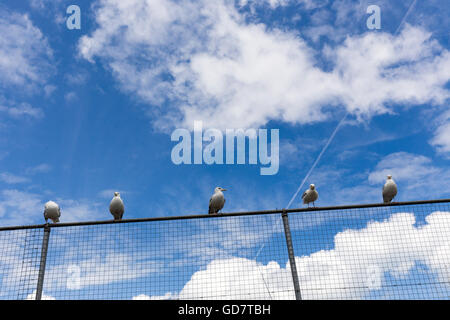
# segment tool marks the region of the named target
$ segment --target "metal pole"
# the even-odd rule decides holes
[[[36,295],[36,300],[41,300],[42,296],[43,287],[44,281],[45,271],[48,248],[50,232],[51,228],[47,225],[45,225],[44,229],[44,233],[42,245],[40,264],[39,271],[37,286]]]
[[[302,300],[300,288],[298,275],[295,261],[295,257],[292,243],[292,239],[290,230],[288,217],[287,212],[283,209],[282,217],[284,228],[288,253],[290,264],[293,281],[296,300]]]

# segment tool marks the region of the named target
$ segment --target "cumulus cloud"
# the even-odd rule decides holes
[[[194,120],[201,120],[211,126],[221,128],[263,126],[272,119],[294,124],[321,121],[329,117],[328,110],[333,107],[344,107],[353,114],[370,117],[376,114],[392,112],[391,104],[406,104],[441,103],[450,96],[444,86],[450,77],[449,52],[440,46],[424,29],[407,25],[398,36],[380,32],[351,36],[338,45],[325,48],[323,57],[333,65],[330,71],[320,69],[316,52],[295,32],[268,28],[263,24],[250,23],[227,1],[192,1],[175,2],[170,0],[126,2],[115,0],[101,0],[96,10],[97,30],[81,38],[78,47],[80,55],[91,62],[100,61],[109,69],[125,91],[132,93],[151,105],[149,114],[159,116],[154,125],[162,129],[173,126],[191,127]]]
[[[381,291],[390,285],[387,275],[397,279],[406,279],[411,284],[417,281],[411,273],[419,262],[429,267],[427,279],[432,279],[434,275],[442,283],[449,283],[450,275],[447,267],[450,262],[450,255],[446,254],[450,244],[450,212],[435,211],[427,216],[423,225],[417,227],[414,213],[397,213],[385,220],[369,222],[365,228],[344,230],[335,235],[332,249],[317,251],[308,255],[296,257],[296,262],[303,299],[363,299],[373,291]],[[247,258],[232,257],[228,259],[212,260],[205,269],[195,272],[178,294],[170,293],[160,296],[139,295],[134,298],[156,299],[167,298],[190,299],[294,299],[294,294],[289,262],[284,267],[273,261],[263,264]]]

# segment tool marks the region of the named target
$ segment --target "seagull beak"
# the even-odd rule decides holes
[[[220,189],[223,191],[227,191],[227,189],[222,189],[224,188]]]

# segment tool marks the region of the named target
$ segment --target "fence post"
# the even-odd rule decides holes
[[[282,217],[284,228],[284,232],[285,234],[287,247],[291,270],[293,281],[296,300],[302,300],[300,288],[298,275],[295,260],[294,250],[293,248],[292,239],[290,230],[288,217],[287,212],[283,209]]]
[[[40,264],[38,278],[36,294],[36,300],[41,300],[42,296],[43,287],[44,281],[45,271],[47,254],[49,241],[50,232],[51,228],[50,228],[47,223],[44,228],[44,233],[42,245],[41,254]]]

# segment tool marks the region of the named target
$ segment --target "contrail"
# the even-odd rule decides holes
[[[302,181],[302,182],[296,192],[291,199],[286,207],[287,210],[295,199],[299,192],[302,188],[304,184],[320,160],[322,156],[326,150],[333,140],[344,121],[349,113],[348,110],[347,112],[338,124],[326,143],[312,166]],[[255,261],[257,257],[258,257],[262,250],[265,246],[266,243],[264,242],[257,252],[254,258]],[[277,220],[277,222],[274,226],[273,229],[274,229],[279,226],[278,225],[281,220]]]
[[[291,205],[292,203],[295,199],[312,172],[313,171],[320,160],[322,156],[330,144],[333,140],[336,134],[340,128],[342,124],[346,118],[349,112],[347,110],[347,112],[340,122],[339,122],[337,126],[330,137],[320,153],[310,169],[302,181],[299,187],[289,202],[286,208],[287,210]],[[400,29],[404,23],[406,19],[414,7],[417,1],[418,0],[414,0],[409,7],[406,13],[402,19],[394,34],[397,34]]]
[[[297,196],[306,181],[319,162],[324,153],[333,140],[336,134],[342,125],[347,116],[349,112],[347,110],[347,112],[337,126],[329,138],[327,142],[324,146],[322,150],[315,161],[310,169],[302,181],[300,185],[286,207],[286,209],[288,209]]]
[[[349,113],[348,110],[344,116],[338,124],[326,143],[315,161],[310,169],[305,176],[297,190],[291,199],[286,207],[287,210],[290,206],[295,199],[312,172],[315,168],[321,159],[328,147],[334,139],[336,135]],[[415,5],[418,0],[414,0],[409,7],[400,24],[397,28],[394,34],[395,35],[397,34],[403,24]],[[262,250],[265,246],[267,242],[264,242],[257,252],[254,258],[255,262]],[[268,288],[262,273],[261,273],[265,286],[270,296],[270,292]],[[279,223],[282,220],[278,220],[273,227],[273,229],[277,228]]]
[[[396,35],[404,23],[406,19],[412,10],[415,5],[417,1],[418,0],[414,0],[410,6],[409,7],[406,13],[402,19],[401,22],[397,28],[394,34],[395,35]]]

